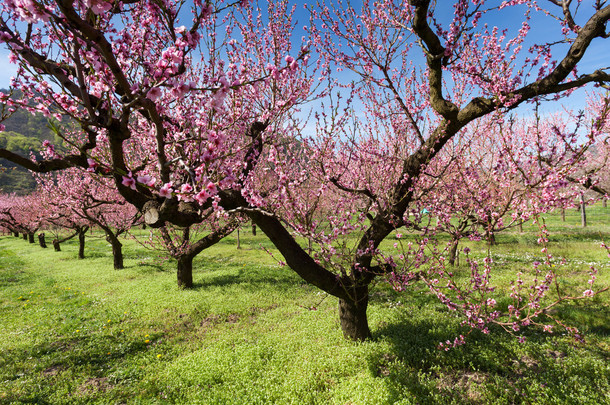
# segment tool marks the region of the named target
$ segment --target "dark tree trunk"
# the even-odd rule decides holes
[[[519,232],[521,233],[525,232],[523,230],[523,221],[520,220],[519,225]]]
[[[603,198],[603,208],[607,208],[607,198]]]
[[[53,239],[52,243],[55,251],[59,252],[60,250],[61,252],[60,243],[58,239],[57,239]]]
[[[562,208],[561,211],[561,216],[562,222],[565,222],[566,220],[565,212],[565,208]]]
[[[23,233],[22,235],[24,241],[25,239],[27,242],[28,237],[27,233]]]
[[[142,226],[142,230],[145,230],[147,228],[146,223],[143,223]]]
[[[251,230],[252,228],[252,235],[255,236],[256,236],[256,234],[257,228],[255,223],[252,223]],[[605,200],[604,201],[605,203]]]
[[[122,249],[122,245],[118,238],[114,237],[115,238],[110,238],[109,237],[112,248],[114,268],[116,270],[124,269],[123,256]]]
[[[78,258],[80,259],[84,259],[85,257],[84,253],[85,245],[85,238],[87,229],[83,231],[79,231],[78,235],[79,243]]]
[[[582,227],[586,227],[587,225],[586,210],[586,206],[583,193],[581,193],[581,223]]]
[[[13,231],[14,238],[15,237],[19,237],[19,233],[17,231]]]
[[[46,242],[45,239],[45,234],[43,233],[39,233],[38,235],[38,239],[40,247],[43,248],[47,248]]]
[[[451,266],[455,266],[456,265],[456,261],[458,254],[457,255],[458,249],[459,241],[459,239],[452,240],[451,246],[449,252],[449,256],[448,261]]]
[[[193,260],[193,256],[189,255],[183,255],[178,257],[177,272],[177,277],[178,287],[184,289],[189,289],[193,287],[192,264]]]
[[[496,235],[492,232],[491,232],[487,234],[487,238],[488,244],[489,246],[493,246],[497,244],[495,236]]]
[[[241,249],[240,240],[240,230],[241,229],[237,228],[237,247],[235,248],[240,249]]]
[[[34,243],[35,243],[34,233],[28,233],[28,242],[33,244]]]
[[[372,337],[368,324],[367,314],[368,298],[368,286],[363,286],[349,292],[355,296],[355,299],[339,299],[339,314],[341,327],[345,338],[357,341],[363,341]]]

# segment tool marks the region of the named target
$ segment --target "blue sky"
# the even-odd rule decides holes
[[[610,65],[610,59],[608,56],[607,45],[602,40],[598,39],[594,41],[586,55],[579,65],[579,72],[587,72],[597,69],[606,67]],[[505,9],[495,15],[489,22],[493,26],[496,18],[498,25],[511,29],[519,29],[521,22],[521,15],[518,9],[509,10]],[[10,83],[10,78],[16,74],[16,66],[10,63],[8,59],[8,52],[4,46],[0,45],[0,88],[7,88]],[[535,19],[532,23],[532,36],[538,40],[542,37],[550,37],[553,33],[555,38],[559,28],[558,23],[549,23],[548,18],[542,23],[538,24]],[[441,20],[447,21],[453,16],[453,7],[443,7],[442,5],[448,3],[438,1],[436,10]],[[585,91],[577,91],[569,100],[569,104],[576,108],[583,106]],[[309,25],[309,18],[307,12],[303,10],[300,2],[297,13],[299,30],[304,25]],[[560,108],[556,103],[547,103],[544,108],[545,111],[551,111]],[[582,7],[587,7],[587,3],[591,5],[591,1],[584,0]],[[586,9],[584,9],[583,17],[591,12]],[[355,1],[351,3],[356,7],[361,2]],[[560,56],[559,51],[554,54]],[[577,23],[585,23],[577,20]]]

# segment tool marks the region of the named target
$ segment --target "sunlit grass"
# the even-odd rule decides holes
[[[241,233],[241,249],[237,251],[235,234],[195,258],[194,290],[182,291],[176,287],[175,262],[162,259],[163,254],[148,250],[130,240],[125,240],[126,270],[113,271],[110,248],[98,230],[88,239],[85,260],[76,260],[77,243],[74,239],[64,244],[60,253],[11,237],[0,237],[0,309],[3,327],[0,331],[0,403],[75,404],[83,403],[270,404],[394,404],[481,403],[600,404],[610,402],[610,312],[608,295],[599,296],[589,303],[566,303],[559,305],[558,316],[586,333],[587,345],[577,345],[561,332],[551,335],[533,330],[525,332],[525,344],[495,327],[489,335],[473,332],[466,345],[448,352],[437,350],[438,343],[463,332],[457,319],[419,285],[400,295],[381,283],[372,290],[369,319],[374,339],[361,344],[344,340],[338,323],[337,300],[306,284],[286,267],[280,267],[260,246],[273,249],[264,236],[252,237],[247,229]],[[603,270],[598,281],[608,286],[608,258],[599,246],[600,238],[608,238],[608,228],[591,226],[585,230],[567,228],[565,237],[554,233],[548,248],[555,257],[566,257],[566,288],[580,289],[590,263],[594,262]],[[540,254],[535,228],[527,225],[523,234],[515,230],[497,235],[499,244],[488,249],[495,261],[494,280],[506,287],[517,268],[527,269]],[[466,242],[477,258],[489,253],[484,242]],[[549,227],[561,227],[559,218],[550,218]],[[466,271],[463,259],[458,269]],[[149,230],[137,231],[145,237]]]

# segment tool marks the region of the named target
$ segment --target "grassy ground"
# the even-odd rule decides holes
[[[610,404],[610,296],[596,296],[591,303],[564,303],[558,311],[562,318],[586,332],[587,345],[576,345],[568,336],[530,331],[524,344],[496,328],[488,335],[473,333],[466,345],[448,352],[438,351],[437,344],[460,333],[459,321],[419,287],[401,295],[381,285],[374,289],[368,317],[375,339],[361,344],[344,340],[338,324],[337,300],[305,284],[287,268],[278,266],[259,246],[271,247],[263,236],[242,235],[242,250],[235,250],[235,239],[231,236],[196,259],[195,290],[179,291],[175,281],[175,264],[130,241],[125,241],[126,270],[113,271],[109,246],[97,231],[96,238],[89,239],[84,260],[76,260],[76,241],[65,242],[62,252],[54,252],[12,237],[0,237],[0,403],[71,404],[89,403],[172,404],[412,404],[479,403]],[[605,211],[600,208],[601,221],[583,231],[577,223],[562,223],[557,215],[549,217],[549,227],[554,231],[550,248],[555,255],[567,257],[566,284],[584,277],[591,261],[606,271],[600,275],[601,284],[610,285],[608,259],[599,247],[600,240],[610,241],[610,221],[605,222]],[[500,243],[491,250],[501,282],[516,268],[526,267],[541,253],[533,227],[526,227],[526,233],[511,232],[497,236]],[[470,243],[476,254],[483,255],[487,249],[483,243]]]

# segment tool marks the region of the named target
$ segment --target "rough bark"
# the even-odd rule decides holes
[[[457,253],[458,249],[459,241],[458,239],[453,239],[451,245],[449,252],[449,256],[448,261],[451,266],[455,266],[456,265],[457,257]]]
[[[122,249],[122,245],[117,237],[108,237],[109,242],[110,242],[112,247],[113,259],[114,269],[117,270],[124,269],[124,263]]]
[[[368,300],[368,285],[353,289],[349,292],[354,296],[349,298],[339,299],[339,313],[341,328],[345,338],[356,341],[364,341],[372,337],[368,324],[367,314]]]
[[[581,224],[583,228],[587,226],[586,208],[586,204],[584,198],[584,194],[581,194]]]
[[[80,259],[84,259],[85,257],[84,253],[85,245],[85,235],[88,228],[83,230],[79,230],[78,235],[79,243],[78,258]]]
[[[47,248],[46,242],[45,239],[45,234],[43,233],[39,233],[38,235],[38,239],[40,247],[43,248]]]
[[[178,287],[184,289],[189,289],[193,287],[192,265],[194,256],[187,254],[178,257],[177,270],[177,279]]]

